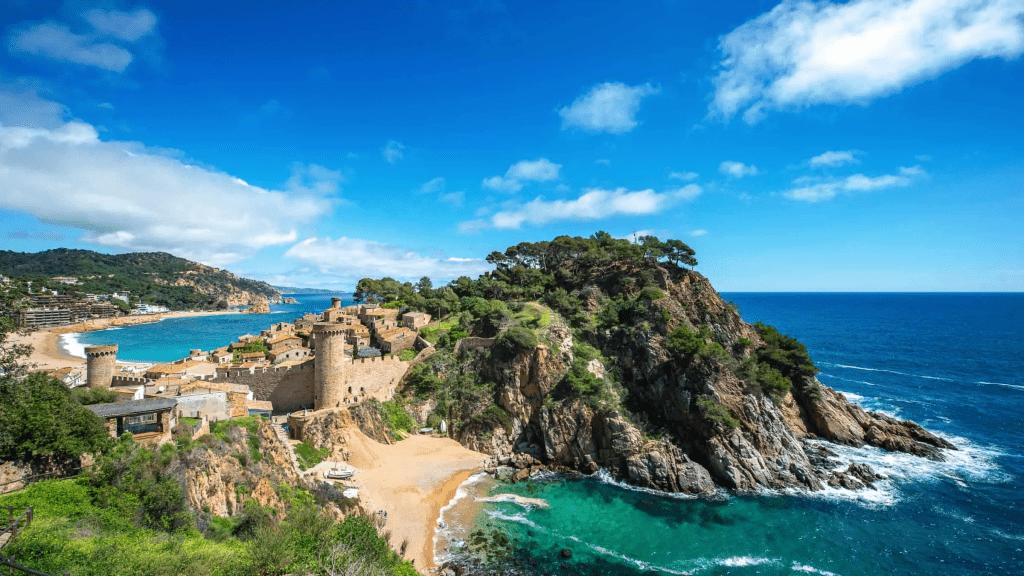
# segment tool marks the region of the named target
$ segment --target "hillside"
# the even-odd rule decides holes
[[[107,294],[115,292],[130,292],[134,300],[168,307],[173,310],[190,309],[210,309],[218,307],[250,305],[262,301],[277,302],[282,295],[267,283],[239,277],[229,272],[164,253],[132,253],[117,255],[103,254],[87,250],[55,249],[37,253],[23,253],[0,250],[0,274],[15,278],[26,278],[34,281],[34,286],[46,285],[62,291],[95,294]],[[69,277],[78,279],[79,284],[69,285],[44,281],[53,277]]]
[[[697,266],[693,251],[681,241],[644,238],[638,245],[599,233],[589,238],[560,237],[550,242],[523,243],[487,257],[497,268],[476,280],[461,278],[446,287],[415,292],[383,281],[364,280],[357,292],[436,309],[440,302],[452,313],[435,338],[438,351],[412,370],[405,381],[406,394],[430,425],[446,418],[459,442],[519,467],[594,472],[601,468],[634,484],[675,492],[708,493],[721,486],[734,489],[864,487],[878,479],[866,465],[842,466],[827,443],[872,446],[938,460],[955,447],[916,424],[863,410],[814,378],[817,370],[804,345],[766,325],[745,323],[735,308],[722,299],[704,276],[681,265]],[[475,336],[462,347],[456,341]]]

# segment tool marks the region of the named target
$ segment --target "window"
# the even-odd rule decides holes
[[[134,424],[155,423],[157,419],[157,414],[153,413],[136,416],[129,416],[127,420],[127,424]]]

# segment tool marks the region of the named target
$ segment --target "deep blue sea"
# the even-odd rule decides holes
[[[149,362],[169,362],[189,355],[189,349],[199,348],[206,351],[226,345],[236,340],[238,336],[249,334],[258,335],[260,331],[275,323],[288,322],[308,312],[318,313],[330,307],[332,297],[343,297],[342,306],[352,304],[349,294],[291,294],[300,304],[284,304],[271,306],[271,314],[232,314],[168,319],[153,323],[130,326],[79,334],[67,334],[62,340],[62,344],[71,354],[84,357],[84,346],[99,344],[119,344],[118,359],[126,361]]]
[[[681,498],[619,486],[606,478],[569,481],[555,477],[549,481],[488,488],[493,493],[510,492],[547,499],[551,509],[526,509],[511,503],[486,504],[478,522],[507,532],[537,563],[536,573],[617,574],[833,574],[846,576],[888,574],[1024,574],[1024,294],[783,294],[727,293],[722,296],[738,305],[744,320],[766,322],[804,342],[821,370],[820,380],[868,408],[915,420],[961,447],[942,463],[871,449],[837,448],[844,460],[866,462],[889,477],[877,490],[858,492],[835,490],[815,494],[723,493],[716,498]],[[562,547],[574,552],[571,561],[558,559]]]

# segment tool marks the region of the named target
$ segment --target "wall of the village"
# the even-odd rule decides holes
[[[218,381],[248,385],[253,394],[253,400],[268,400],[273,403],[275,411],[284,411],[289,412],[313,406],[314,382],[314,362],[310,360],[301,364],[283,368],[277,367],[253,374],[245,373],[236,374],[226,378],[219,378]]]
[[[344,396],[348,399],[358,398],[359,401],[370,398],[375,398],[382,401],[390,400],[393,395],[393,391],[411,363],[398,360],[394,357],[374,357],[355,360],[345,364]]]

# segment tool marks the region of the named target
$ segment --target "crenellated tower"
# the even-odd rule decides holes
[[[318,410],[340,406],[344,401],[343,387],[345,374],[345,360],[346,338],[345,326],[336,323],[322,322],[314,324],[313,331],[316,343],[315,358],[315,375],[314,408]]]
[[[97,345],[85,347],[85,351],[87,358],[87,387],[92,388],[99,387],[110,388],[116,364],[116,354],[118,350],[118,345]]]

